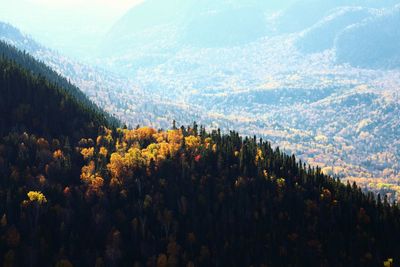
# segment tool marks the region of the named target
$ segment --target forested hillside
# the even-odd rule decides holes
[[[41,80],[45,79],[58,89],[52,91],[57,91],[67,97],[73,97],[76,102],[83,108],[87,109],[90,114],[98,117],[100,123],[117,125],[118,121],[107,113],[100,109],[91,101],[87,97],[80,89],[73,85],[66,79],[60,75],[43,63],[36,60],[31,56],[25,52],[21,52],[12,46],[0,41],[0,59],[3,64],[11,63],[8,68],[3,65],[3,69],[9,69],[10,70],[3,73],[3,79],[8,75],[12,75],[13,71],[24,71],[15,69],[19,67],[29,70],[24,74],[32,75],[34,78],[26,77],[25,79]],[[23,88],[19,87],[14,84],[10,84],[9,86],[19,88],[19,90],[37,90],[30,88]],[[15,79],[10,78],[10,83],[22,82]],[[41,101],[46,101],[46,98],[41,97]],[[56,101],[53,101],[54,104],[60,104]],[[39,86],[40,90],[44,86]],[[22,97],[27,97],[25,93]],[[21,99],[15,99],[16,101],[20,101]]]
[[[319,168],[310,168],[294,157],[272,148],[270,143],[254,138],[242,138],[235,132],[224,134],[217,130],[209,132],[195,124],[163,131],[145,127],[133,129],[112,128],[101,114],[43,76],[34,75],[35,71],[1,58],[0,65],[1,132],[0,147],[0,259],[3,266],[278,266],[381,266],[385,261],[399,263],[400,211],[398,205],[362,192],[356,185],[345,184],[323,174]]]

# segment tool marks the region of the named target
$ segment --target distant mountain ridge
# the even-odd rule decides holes
[[[154,66],[166,61],[169,57],[185,47],[210,48],[215,48],[239,46],[263,37],[271,31],[268,27],[265,14],[265,9],[261,1],[227,1],[171,0],[167,1],[161,0],[148,0],[128,11],[109,31],[100,47],[100,55],[106,55],[131,69],[138,68],[142,66]]]
[[[375,54],[371,50],[378,51],[388,47],[382,47],[378,40],[368,40],[375,43],[367,47],[358,47],[358,43],[350,41],[359,38],[361,28],[350,30],[345,30],[352,25],[361,24],[366,20],[371,20],[368,28],[372,31],[371,24],[379,24],[378,28],[385,28],[389,31],[395,31],[390,35],[381,33],[381,37],[397,44],[397,40],[395,36],[397,22],[396,18],[376,18],[382,12],[384,17],[391,13],[397,13],[395,6],[399,0],[371,1],[344,0],[338,1],[318,1],[314,0],[296,1],[291,1],[283,3],[258,1],[208,1],[192,0],[188,1],[178,0],[148,0],[130,10],[118,21],[111,28],[99,48],[99,55],[107,60],[109,65],[122,70],[130,75],[138,69],[145,67],[153,67],[166,62],[180,51],[187,48],[208,49],[230,49],[243,46],[261,39],[284,35],[301,34],[297,46],[302,53],[316,53],[328,49],[337,49],[338,63],[348,63],[355,67],[378,68],[392,68],[396,66],[398,60],[395,52],[381,56],[388,59],[382,61],[376,58],[368,58],[368,55]],[[357,55],[354,51],[360,52],[367,51],[364,55]],[[372,37],[378,33],[371,32],[368,36]],[[365,62],[361,62],[365,55]]]
[[[264,36],[267,32],[265,28],[266,23],[263,15],[265,8],[261,1],[223,1],[175,0],[164,1],[158,0],[148,0],[129,10],[111,29],[105,41],[104,48],[106,50],[109,42],[117,44],[121,37],[128,36],[147,37],[145,32],[149,31],[151,36],[151,29],[155,29],[160,36],[153,36],[153,38],[158,38],[163,37],[162,32],[156,29],[164,30],[164,25],[175,30],[178,35],[176,37],[181,45],[191,45],[204,47],[223,46],[228,46],[235,45]],[[143,44],[143,40],[138,38],[135,42]],[[131,45],[136,45],[134,41]],[[169,30],[164,33],[168,34]]]
[[[339,8],[311,27],[300,34],[300,37],[296,44],[300,51],[306,53],[316,53],[321,52],[327,49],[334,49],[337,63],[342,64],[349,64],[354,67],[373,69],[395,69],[400,68],[400,52],[398,48],[400,45],[400,33],[398,25],[400,25],[400,4],[393,7],[382,9],[377,9],[357,7],[352,8],[348,7]]]
[[[342,8],[339,8],[311,27],[305,30],[300,34],[300,38],[296,45],[301,52],[308,53],[315,53],[322,52],[327,49],[332,49],[335,45],[338,35],[348,27],[361,22],[366,19],[368,19],[374,14],[373,9],[358,7],[346,7]]]
[[[383,11],[382,13],[370,18],[370,19],[362,22],[351,27],[346,28],[338,37],[335,45],[338,62],[343,63],[349,63],[354,66],[364,68],[374,68],[391,69],[396,68],[400,69],[400,9],[400,4],[392,9]]]
[[[354,8],[358,7],[367,8],[389,8],[400,2],[397,0],[327,0],[323,1],[317,0],[297,0],[282,12],[279,21],[279,26],[278,28],[280,33],[293,33],[301,31],[312,26],[331,14],[336,9],[349,7]]]

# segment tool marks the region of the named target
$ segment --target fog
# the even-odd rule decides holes
[[[139,31],[147,27],[162,24],[166,25],[176,23],[176,17],[185,16],[185,20],[177,22],[179,26],[189,27],[186,38],[191,38],[195,43],[214,44],[217,40],[210,40],[210,36],[217,33],[213,32],[213,28],[225,32],[230,28],[233,32],[237,29],[243,33],[253,36],[267,35],[296,32],[310,26],[315,23],[331,10],[338,6],[346,6],[383,7],[393,5],[397,2],[393,0],[371,0],[367,1],[355,0],[328,1],[312,0],[290,0],[282,1],[274,0],[270,1],[260,0],[222,0],[216,1],[200,0],[71,0],[0,0],[0,21],[7,22],[17,27],[43,44],[67,55],[82,59],[92,57],[98,54],[103,41],[111,36],[115,41],[132,33],[128,30]],[[215,12],[222,14],[216,17],[203,16]],[[265,20],[261,21],[252,20],[252,17],[258,17],[264,16]],[[279,16],[279,26],[275,25],[273,20]],[[233,38],[247,40],[247,36],[237,36]],[[132,42],[140,42],[140,40],[128,40]],[[128,31],[120,30],[124,26]],[[112,32],[114,28],[121,32]],[[132,7],[140,6],[132,11]],[[129,17],[130,12],[133,16]]]
[[[115,1],[103,0],[4,0],[0,0],[0,21],[7,22],[27,33],[37,40],[45,45],[71,56],[80,57],[90,52],[91,50],[119,17],[123,15],[130,8],[141,2],[141,0],[119,0]]]

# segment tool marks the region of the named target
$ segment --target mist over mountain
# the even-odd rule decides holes
[[[399,56],[398,47],[400,43],[399,31],[397,26],[400,22],[400,9],[398,5],[392,8],[379,9],[356,7],[346,7],[338,8],[314,25],[301,33],[299,39],[296,44],[299,50],[305,53],[317,53],[329,49],[334,49],[337,62],[351,65],[355,67],[375,69],[391,69],[399,67]]]
[[[313,0],[298,0],[286,9],[282,11],[282,15],[279,20],[279,26],[278,28],[280,33],[294,33],[305,29],[312,26],[331,14],[337,8],[349,7],[378,8],[385,8],[394,6],[399,1],[393,0],[369,0],[365,1],[361,0],[329,0],[325,1]]]
[[[360,7],[344,7],[336,9],[330,14],[323,19],[316,23],[311,27],[302,32],[296,45],[299,50],[304,53],[313,53],[322,52],[325,50],[334,48],[338,35],[342,33],[346,28],[358,23],[360,23],[374,15],[374,10]]]
[[[347,28],[338,37],[336,43],[337,58],[339,62],[347,62],[357,67],[372,68],[381,68],[385,69],[400,68],[400,50],[398,49],[400,45],[400,19],[400,4],[394,8],[388,11],[384,12],[365,21]]]
[[[106,59],[107,65],[131,75],[141,68],[155,66],[165,63],[182,50],[187,49],[230,49],[258,42],[263,39],[301,34],[296,45],[302,53],[312,53],[321,52],[327,49],[336,49],[338,62],[371,68],[378,68],[389,65],[393,67],[397,61],[395,52],[390,52],[393,48],[385,47],[379,47],[379,40],[384,40],[387,45],[391,44],[395,47],[398,41],[395,36],[389,36],[385,33],[375,34],[373,27],[386,29],[390,32],[391,27],[397,27],[395,1],[317,1],[313,0],[280,2],[276,1],[265,3],[261,1],[202,1],[195,0],[187,1],[175,0],[171,1],[148,0],[134,7],[112,26],[99,47],[99,58]],[[365,36],[372,36],[361,50],[357,47],[361,44],[355,40],[362,38],[360,30],[364,32]],[[355,52],[374,50],[374,53],[366,52],[370,57],[364,57]],[[387,54],[382,56],[380,60],[376,59],[380,51],[387,49]],[[391,18],[385,18],[389,14],[393,14]],[[369,26],[359,26],[366,22]],[[371,56],[375,53],[375,59]]]
[[[10,24],[2,22],[0,22],[0,39],[5,41],[18,47],[23,50],[27,50],[32,52],[37,51],[42,47],[37,43],[33,41],[31,41],[29,37],[21,32],[20,30],[14,27]]]
[[[176,52],[186,47],[209,48],[229,47],[241,45],[254,41],[267,35],[273,29],[268,25],[266,15],[267,5],[256,1],[201,1],[195,0],[185,1],[177,0],[171,1],[149,0],[131,9],[111,28],[100,47],[100,56],[105,55],[129,65],[138,66],[155,65],[163,62]],[[279,6],[275,1],[271,5],[274,9]]]

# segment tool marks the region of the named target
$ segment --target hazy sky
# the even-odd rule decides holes
[[[22,3],[24,2],[28,2],[43,6],[55,8],[86,8],[94,10],[99,9],[97,10],[106,9],[112,12],[119,12],[123,11],[132,6],[141,0],[17,0]]]
[[[93,46],[108,29],[112,26],[114,22],[133,6],[144,0],[0,0],[0,20],[8,22],[21,29],[46,45],[62,50],[67,53],[76,55],[83,54],[88,47]]]

